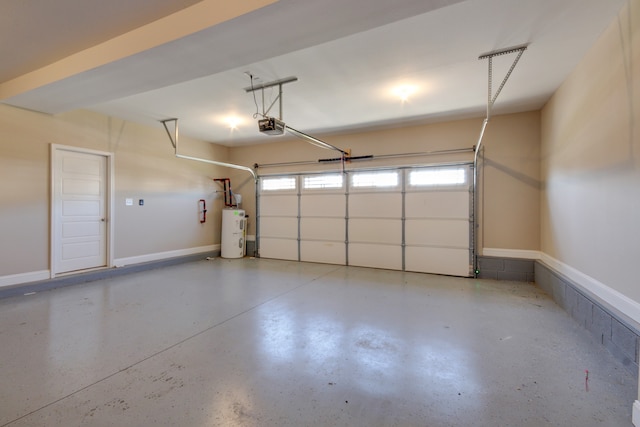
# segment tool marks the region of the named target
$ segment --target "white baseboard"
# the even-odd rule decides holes
[[[640,427],[640,402],[639,400],[635,400],[632,410],[632,422],[634,426],[639,427]]]
[[[164,252],[124,258],[114,260],[114,267],[122,267],[128,265],[160,260],[176,257],[192,255],[200,253],[205,253],[220,250],[220,244],[212,245]],[[51,274],[50,270],[41,270],[32,272],[0,276],[0,288],[3,287],[44,280],[51,279]]]
[[[578,286],[586,290],[632,320],[640,324],[640,303],[637,302],[597,280],[562,262],[542,252],[541,261],[553,270],[567,277]]]
[[[114,267],[123,267],[123,266],[161,260],[175,257],[192,255],[200,253],[204,253],[213,251],[220,250],[220,244],[212,245],[162,252],[124,258],[114,259]]]
[[[540,260],[542,255],[540,251],[530,250],[507,249],[491,248],[482,248],[482,256],[488,256],[508,258],[516,258],[523,259]]]
[[[2,276],[0,276],[0,287],[2,287],[37,281],[49,279],[51,277],[49,269],[39,271],[17,274]]]

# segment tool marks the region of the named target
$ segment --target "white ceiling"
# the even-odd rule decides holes
[[[53,114],[83,108],[155,126],[163,119],[180,118],[180,133],[228,146],[278,140],[257,132],[254,98],[243,89],[251,84],[246,71],[256,76],[255,85],[295,75],[300,80],[283,86],[283,121],[296,129],[313,134],[390,126],[408,123],[483,116],[487,103],[487,60],[478,60],[479,54],[525,43],[529,45],[495,105],[495,114],[540,109],[616,15],[626,0],[367,0],[280,0],[254,11],[171,40],[147,41],[149,48],[73,72],[74,54],[90,53],[90,48],[145,25],[160,24],[159,18],[176,16],[203,5],[224,8],[225,0],[112,0],[0,1],[0,56],[0,96],[6,104]],[[499,85],[516,54],[494,57],[494,88]],[[394,85],[407,82],[419,88],[405,103],[389,94]],[[34,84],[31,71],[50,72],[58,76],[42,84]],[[231,114],[244,120],[232,131],[224,121]],[[268,88],[263,92],[268,106],[278,92]],[[270,114],[278,116],[277,103]],[[260,0],[246,1],[260,7]]]

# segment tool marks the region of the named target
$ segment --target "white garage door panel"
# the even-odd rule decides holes
[[[342,218],[301,218],[301,223],[300,236],[302,240],[324,240],[344,242],[346,237],[345,232],[345,220]]]
[[[340,242],[329,242],[307,241],[301,241],[301,261],[314,262],[344,265],[346,262],[346,251],[345,244]]]
[[[400,245],[402,242],[402,223],[400,219],[349,219],[349,241],[362,243],[363,242],[378,243],[395,244]]]
[[[402,214],[402,195],[399,193],[365,193],[363,194],[353,193],[349,195],[349,217],[353,218],[357,217],[372,218],[370,217],[381,218],[400,218]]]
[[[431,248],[421,247],[405,247],[405,269],[408,271],[433,273],[440,274],[460,276],[469,276],[469,249],[463,249]]]
[[[294,194],[289,194],[287,195],[282,195],[274,196],[276,195],[262,196],[260,199],[260,216],[297,216],[298,212],[298,197]]]
[[[306,194],[301,197],[301,216],[311,216],[334,217],[344,218],[346,214],[345,195],[308,195]]]
[[[453,247],[468,248],[469,244],[469,221],[465,219],[463,220],[443,220],[422,219],[418,220],[406,220],[405,227],[406,236],[405,243],[411,245],[446,246]]]
[[[261,236],[265,237],[288,238],[297,239],[298,234],[297,225],[297,218],[277,217],[262,217],[260,221],[261,229]]]
[[[368,244],[349,243],[349,265],[354,266],[372,267],[385,269],[402,270],[402,253],[401,246]]]
[[[446,192],[432,191],[434,192],[412,193],[406,193],[406,218],[413,218],[419,217],[426,218],[452,218],[469,219],[469,200],[470,196],[467,191],[451,192]]]
[[[261,238],[260,243],[260,257],[266,258],[290,260],[298,260],[298,247],[297,240],[278,239],[270,238]]]

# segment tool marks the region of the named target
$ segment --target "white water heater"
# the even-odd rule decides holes
[[[237,209],[229,208],[223,209],[222,214],[221,252],[221,258],[242,258],[245,254],[246,221],[244,209]]]

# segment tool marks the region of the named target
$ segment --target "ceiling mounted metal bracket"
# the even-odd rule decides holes
[[[259,90],[261,91],[262,105],[262,116],[267,117],[272,107],[279,101],[279,114],[278,119],[282,120],[283,112],[283,106],[282,102],[283,96],[282,86],[285,84],[297,81],[298,77],[292,76],[266,83],[254,85],[253,82],[254,76],[246,72],[251,80],[252,85],[243,89],[248,93],[250,93]],[[264,89],[270,88],[278,85],[278,94],[269,107],[265,110],[265,104]]]
[[[166,131],[172,145],[175,150],[177,148],[178,132],[178,119],[176,118],[171,118],[173,119],[169,119],[161,120],[161,121]],[[167,125],[167,122],[174,122],[174,132],[172,133]]]
[[[488,59],[488,87],[487,110],[487,119],[489,119],[491,115],[491,111],[494,104],[501,91],[505,85],[510,76],[520,59],[523,53],[527,48],[529,44],[524,44],[502,49],[501,49],[482,54],[478,58],[479,60]],[[495,94],[492,94],[493,72],[493,58],[497,56],[508,55],[506,54],[517,53],[517,55]]]

